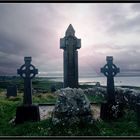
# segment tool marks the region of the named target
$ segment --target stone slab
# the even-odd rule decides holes
[[[27,121],[32,121],[33,122],[40,121],[40,117],[39,106],[37,105],[20,105],[22,106],[18,106],[16,111],[16,115],[15,124],[19,124],[23,123]]]

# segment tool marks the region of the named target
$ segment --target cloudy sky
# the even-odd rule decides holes
[[[134,72],[140,72],[140,4],[126,3],[83,3],[45,3],[41,4],[37,3],[22,3],[14,4],[0,4],[0,75],[7,75],[16,74],[16,70],[24,63],[24,56],[32,56],[32,64],[36,66],[39,70],[39,75],[43,75],[47,76],[52,75],[62,75],[63,71],[63,50],[60,49],[60,38],[63,38],[66,30],[70,23],[72,24],[76,32],[75,35],[79,38],[81,38],[81,48],[82,49],[78,50],[79,54],[79,71],[80,75],[85,74],[91,74],[95,75],[100,73],[100,69],[106,62],[106,56],[111,55],[114,57],[114,63],[120,68],[122,73],[127,72],[133,73]]]

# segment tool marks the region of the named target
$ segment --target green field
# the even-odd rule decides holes
[[[16,126],[8,122],[15,116],[16,111],[16,107],[21,104],[23,99],[23,96],[22,87],[17,97],[11,98],[6,98],[5,94],[6,92],[4,86],[7,87],[3,83],[3,87],[0,88],[0,136],[140,136],[140,129],[137,125],[136,113],[132,110],[126,109],[123,117],[115,121],[106,121],[98,120],[93,123],[95,124],[90,125],[76,124],[70,127],[68,126],[53,126],[51,119],[44,120],[39,122],[25,122],[24,124],[16,125]],[[48,80],[39,82],[38,80],[33,82],[33,86],[46,88],[47,92],[46,93],[42,93],[34,94],[33,97],[33,103],[55,103],[57,99],[57,96],[53,93],[50,92],[50,87],[53,83],[54,82],[46,81]],[[88,97],[90,101],[99,104],[105,99],[103,99],[99,97],[88,96]],[[59,83],[58,83],[54,83],[58,89],[61,84]],[[23,82],[19,80],[19,84],[21,88],[23,83]]]

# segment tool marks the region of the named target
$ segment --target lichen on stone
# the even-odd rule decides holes
[[[79,88],[79,89],[74,88],[74,89],[68,87],[57,91],[58,97],[58,99],[55,105],[54,109],[52,113],[52,121],[54,125],[59,124],[67,125],[71,125],[77,123],[93,123],[93,119],[94,120],[92,115],[90,103],[83,90]]]

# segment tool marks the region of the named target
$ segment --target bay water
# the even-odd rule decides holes
[[[133,86],[140,87],[140,76],[135,77],[129,76],[131,77],[116,77],[114,78],[114,82],[116,86]],[[85,77],[85,76],[83,77],[79,77],[79,83],[82,84],[94,85],[97,83],[95,82],[100,82],[101,85],[106,85],[107,83],[107,78],[105,77],[100,77],[102,76],[98,77],[94,76],[95,77],[91,76]],[[53,77],[48,79],[58,82],[63,82],[63,77]]]

